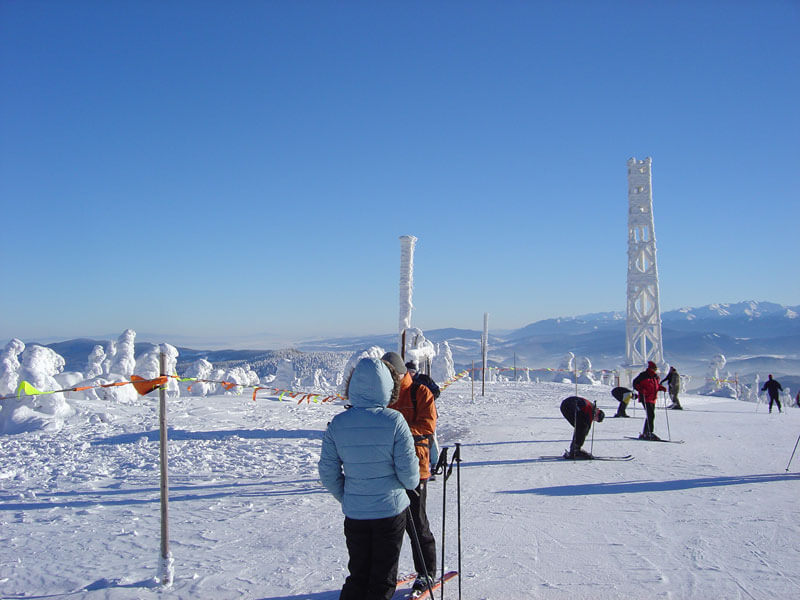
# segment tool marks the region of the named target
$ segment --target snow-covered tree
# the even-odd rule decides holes
[[[0,411],[0,433],[14,433],[41,429],[58,430],[63,426],[63,420],[75,412],[61,393],[51,393],[49,394],[24,395],[14,398],[5,400]],[[65,359],[49,348],[37,345],[26,347],[21,356],[21,364],[19,370],[19,381],[25,381],[38,390],[44,392],[55,390],[60,387],[54,376],[62,372],[65,365]]]
[[[87,367],[85,376],[88,380],[99,376],[104,373],[103,364],[106,359],[106,355],[105,351],[101,345],[95,345],[88,358]]]
[[[110,373],[118,374],[124,377],[128,377],[133,374],[136,366],[135,353],[135,342],[136,332],[131,329],[126,329],[119,337],[116,344],[116,352],[113,356],[110,368]]]
[[[211,375],[213,370],[213,365],[205,359],[200,359],[190,364],[182,375],[183,377],[199,379],[211,379]],[[209,383],[198,381],[193,382],[184,382],[181,384],[186,391],[186,395],[199,396],[205,396],[211,393],[216,388],[216,384]]]
[[[15,393],[18,385],[20,364],[18,356],[25,350],[25,345],[21,340],[14,338],[6,345],[0,354],[0,396],[10,395]]]

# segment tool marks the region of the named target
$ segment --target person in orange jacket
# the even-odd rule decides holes
[[[411,503],[409,508],[413,521],[406,523],[406,532],[412,536],[412,526],[416,531],[423,556],[419,556],[412,538],[412,551],[415,569],[418,575],[412,589],[421,591],[427,589],[428,583],[424,578],[425,573],[433,581],[436,568],[436,546],[427,515],[426,503],[427,495],[427,482],[431,475],[430,462],[430,451],[433,435],[436,429],[437,417],[433,394],[426,386],[415,383],[409,373],[401,356],[395,352],[388,352],[381,357],[399,380],[399,393],[397,399],[387,406],[403,414],[414,438],[416,454],[419,460],[420,482],[415,491],[407,493]]]
[[[652,361],[648,361],[646,370],[642,372],[634,379],[632,384],[639,396],[639,401],[643,403],[646,410],[646,417],[642,434],[641,433],[638,439],[658,441],[660,438],[653,433],[654,428],[655,410],[657,397],[659,391],[666,391],[666,388],[660,384],[657,365]]]

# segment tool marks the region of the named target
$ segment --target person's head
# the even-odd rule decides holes
[[[648,361],[647,366],[647,368],[653,371],[657,371],[658,369],[657,364],[652,361]]]
[[[418,370],[418,366],[416,361],[412,360],[405,363],[406,368],[409,373],[413,376]]]
[[[768,376],[768,380],[769,378],[770,380],[773,379],[773,375],[771,374],[769,374]]]
[[[398,353],[394,352],[387,352],[382,356],[381,360],[391,366],[397,374],[401,376],[405,374],[407,370],[406,366],[402,358]]]
[[[350,375],[346,388],[346,394],[351,405],[364,408],[373,407],[386,407],[392,398],[395,386],[395,382],[390,369],[383,361],[372,358],[364,358],[359,361]]]
[[[599,409],[598,408],[596,415],[596,420],[597,422],[601,422],[605,419],[605,414],[603,410]]]

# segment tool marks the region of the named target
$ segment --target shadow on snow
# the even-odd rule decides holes
[[[512,490],[497,492],[505,494],[533,494],[549,496],[568,496],[618,494],[648,492],[672,491],[698,488],[763,483],[769,483],[781,481],[800,481],[800,472],[791,474],[764,474],[737,476],[708,477],[693,479],[685,479],[661,481],[633,481],[570,485],[535,488],[524,490]]]
[[[48,501],[34,502],[8,502],[16,497],[0,497],[0,511],[49,509],[58,508],[88,508],[98,506],[118,506],[160,503],[160,487],[136,488],[54,492],[37,492],[37,498],[48,498]],[[169,502],[175,502],[218,499],[233,496],[240,498],[251,498],[305,495],[322,493],[326,491],[316,479],[308,479],[278,482],[262,481],[245,483],[237,482],[202,485],[184,485],[170,486]],[[111,499],[110,496],[134,495],[138,497]],[[279,486],[296,486],[280,489],[271,489]],[[193,492],[180,494],[175,492]],[[259,487],[268,489],[255,489]]]
[[[246,439],[295,439],[299,438],[322,439],[324,431],[316,430],[264,430],[260,429],[252,430],[243,429],[210,431],[188,431],[180,429],[168,428],[168,440],[173,441],[180,441],[193,440],[210,441],[223,440],[235,437]],[[160,431],[156,430],[143,432],[122,434],[93,441],[91,445],[114,445],[136,443],[143,438],[150,442],[159,442]]]

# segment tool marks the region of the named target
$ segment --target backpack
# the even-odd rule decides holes
[[[634,390],[638,391],[638,386],[644,379],[648,377],[647,372],[648,371],[643,371],[636,376],[632,382],[632,386]]]
[[[414,377],[414,382],[418,384],[425,385],[431,392],[433,394],[434,400],[438,399],[441,392],[439,387],[432,378],[428,375],[424,373],[417,373]]]

